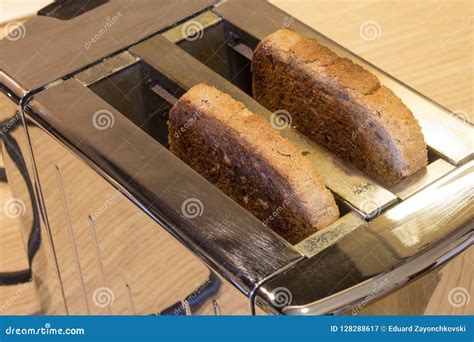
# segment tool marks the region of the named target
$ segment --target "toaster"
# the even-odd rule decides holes
[[[22,235],[41,314],[70,315],[208,315],[421,314],[433,292],[441,267],[473,244],[473,198],[474,192],[473,125],[267,2],[245,0],[115,1],[65,1],[53,2],[17,28],[0,42],[0,95],[9,98],[9,105],[1,110],[6,120],[3,131],[3,151],[7,175],[20,219]],[[270,119],[271,113],[252,98],[251,55],[258,42],[271,32],[287,27],[313,39],[375,74],[383,84],[392,89],[413,112],[421,126],[429,149],[427,168],[416,173],[389,190],[289,127],[281,133],[305,151],[336,200],[341,216],[335,223],[292,246],[168,151],[167,111],[184,92],[197,83],[206,82],[242,102],[252,111]]]

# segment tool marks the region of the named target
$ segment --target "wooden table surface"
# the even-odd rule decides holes
[[[473,122],[474,10],[472,1],[333,1],[293,0],[272,0],[274,4],[282,8],[292,16],[304,22],[441,104]],[[449,304],[447,299],[450,291],[458,286],[466,289],[470,294],[474,293],[474,248],[472,248],[457,258],[441,271],[441,280],[436,287],[426,310],[425,314],[474,314],[474,299],[467,305],[456,308]],[[0,209],[0,273],[26,267],[26,260],[16,219],[7,218]],[[0,314],[29,314],[37,312],[38,308],[33,286],[0,286]],[[0,208],[11,196],[6,184],[0,182]],[[6,101],[0,97],[0,109],[7,105]],[[0,26],[0,39],[4,31]],[[3,162],[0,156],[0,167]]]

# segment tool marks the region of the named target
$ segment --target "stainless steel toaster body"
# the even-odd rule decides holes
[[[172,2],[138,1],[127,7],[119,1],[99,2],[90,8],[74,9],[51,4],[23,26],[27,33],[23,39],[0,41],[0,84],[18,111],[11,116],[12,125],[4,134],[3,144],[8,178],[16,198],[25,204],[22,232],[43,314],[149,314],[172,315],[209,314],[262,314],[393,313],[400,308],[381,297],[406,291],[421,295],[419,282],[432,278],[440,266],[473,244],[473,129],[468,123],[264,1],[182,1]],[[373,72],[411,108],[421,125],[429,148],[429,167],[391,189],[384,188],[290,128],[281,133],[304,149],[335,196],[342,215],[335,223],[294,246],[289,244],[179,160],[168,150],[167,113],[177,97],[198,82],[206,82],[232,95],[252,110],[270,118],[271,113],[251,98],[250,56],[254,47],[265,35],[287,26],[315,39]],[[371,303],[385,301],[385,313],[373,309]]]

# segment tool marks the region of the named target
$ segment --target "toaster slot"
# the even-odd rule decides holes
[[[168,112],[172,105],[167,99],[161,96],[156,92],[152,90],[152,81],[146,69],[142,63],[136,63],[121,71],[106,77],[90,85],[90,89],[126,116],[143,130],[158,141],[159,143],[168,148],[168,133],[167,124]]]
[[[244,49],[248,46],[241,44],[236,48],[239,41],[237,36],[232,35],[231,31],[227,27],[226,22],[221,20],[214,20],[212,25],[205,25],[209,20],[204,21],[200,16],[198,16],[169,31],[182,33],[180,35],[172,34],[166,32],[162,35],[174,43],[208,67],[233,84],[238,87],[246,93],[252,96],[252,76],[250,68],[249,58],[243,54],[245,50],[238,50],[238,47]],[[194,26],[203,30],[191,36],[186,36],[186,27]],[[221,19],[211,12],[207,14],[213,17]],[[247,48],[247,51],[252,50]]]

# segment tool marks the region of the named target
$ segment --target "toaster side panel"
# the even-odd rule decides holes
[[[250,314],[250,306],[248,298],[229,283],[210,269],[196,256],[174,238],[149,216],[65,147],[37,126],[29,126],[29,132],[53,242],[67,308],[69,314],[151,314],[176,315],[199,314]],[[43,314],[56,312],[46,292],[41,300]],[[40,270],[33,269],[34,274]]]
[[[49,314],[67,314],[67,308],[65,304],[61,281],[57,266],[56,259],[48,227],[47,221],[41,211],[40,203],[42,199],[39,191],[40,187],[35,178],[34,164],[32,162],[26,127],[32,123],[24,119],[18,103],[9,100],[4,94],[0,92],[4,105],[0,113],[0,119],[4,124],[2,132],[2,145],[1,152],[3,156],[9,188],[12,195],[5,204],[4,209],[7,217],[18,222],[25,252],[27,256],[27,262],[24,270],[18,273],[23,274],[21,282],[25,282],[20,289],[24,289],[34,286],[39,305],[47,305],[50,309]],[[32,313],[38,310],[35,302]],[[31,269],[36,269],[33,275]]]

